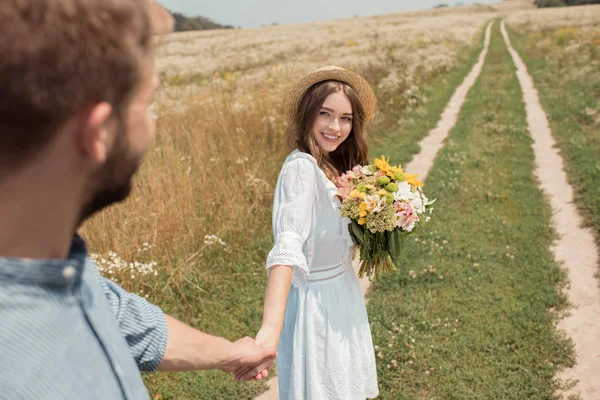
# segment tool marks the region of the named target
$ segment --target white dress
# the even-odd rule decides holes
[[[335,194],[337,189],[321,170],[312,156],[296,150],[289,155],[282,168],[275,191],[273,213],[273,229],[276,242],[267,259],[267,270],[276,265],[293,265],[292,287],[289,294],[282,333],[280,339],[277,359],[280,400],[362,400],[376,397],[378,393],[376,365],[373,344],[364,299],[351,260],[352,241],[348,231],[349,220],[340,218],[340,203]]]

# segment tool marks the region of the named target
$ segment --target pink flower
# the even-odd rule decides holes
[[[398,213],[395,214],[396,220],[396,226],[401,227],[404,231],[410,232],[414,229],[415,225],[420,219],[418,215],[414,209],[411,203],[401,203],[399,201],[396,205],[398,209]]]
[[[341,197],[342,201],[344,201],[349,195],[352,190],[352,188],[351,186],[348,186],[344,187],[338,187],[338,191],[336,194],[336,195]]]

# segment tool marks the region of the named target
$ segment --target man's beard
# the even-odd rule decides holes
[[[114,148],[108,156],[105,164],[90,177],[90,189],[91,195],[88,200],[84,205],[80,213],[79,225],[96,213],[105,208],[113,204],[123,201],[128,197],[132,190],[133,185],[132,180],[139,167],[141,160],[141,156],[137,156],[131,153],[128,147],[126,133],[123,129],[119,129]]]

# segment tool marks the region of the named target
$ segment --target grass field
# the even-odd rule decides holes
[[[540,94],[543,106],[549,118],[551,128],[561,153],[566,162],[569,181],[575,189],[575,200],[588,225],[594,228],[596,239],[600,240],[600,4],[595,6],[575,7],[559,10],[547,10],[533,14],[529,12],[517,13],[507,19],[514,44],[527,65]]]
[[[159,115],[157,137],[138,177],[132,199],[92,220],[84,230],[104,274],[161,306],[167,312],[205,331],[233,339],[254,334],[260,325],[265,282],[264,261],[272,243],[270,221],[273,190],[280,165],[286,155],[282,98],[295,79],[321,65],[335,64],[356,70],[372,82],[378,98],[378,110],[371,132],[371,155],[388,154],[394,162],[407,163],[419,149],[417,143],[436,123],[450,97],[474,63],[481,47],[484,26],[488,20],[532,6],[525,1],[507,1],[492,5],[463,7],[305,25],[244,30],[173,34],[158,41],[158,64],[163,84],[153,110]],[[558,368],[571,362],[570,345],[553,331],[555,316],[565,305],[555,290],[563,277],[547,251],[553,234],[548,226],[549,210],[532,177],[532,155],[519,88],[496,25],[487,64],[426,184],[426,191],[440,199],[430,226],[408,250],[403,271],[393,278],[372,288],[369,310],[378,351],[381,399],[550,399],[556,386],[552,379]],[[144,377],[154,399],[250,399],[264,390],[264,383],[234,384],[231,378],[219,372],[175,374],[148,374]],[[532,46],[523,21],[508,19],[519,46]],[[551,68],[557,68],[547,56],[538,56]],[[591,179],[589,161],[583,175]]]
[[[379,359],[378,371],[382,399],[551,399],[557,386],[552,378],[560,368],[572,362],[570,344],[555,332],[556,315],[566,304],[556,291],[564,276],[548,250],[554,234],[549,227],[550,210],[533,177],[533,156],[520,89],[511,60],[496,24],[493,29],[490,51],[481,76],[469,95],[456,125],[427,179],[426,190],[439,198],[431,224],[406,251],[401,273],[374,286],[368,308]]]

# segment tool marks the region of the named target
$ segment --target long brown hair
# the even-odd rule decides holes
[[[357,165],[365,165],[368,160],[368,148],[366,140],[365,121],[365,112],[358,95],[352,87],[340,81],[328,80],[313,85],[302,98],[294,118],[291,122],[288,131],[288,142],[290,146],[311,155],[316,159],[319,166],[331,181],[343,173]],[[326,99],[333,93],[342,91],[351,102],[353,115],[351,132],[345,141],[334,151],[325,156],[312,133],[312,127]]]

